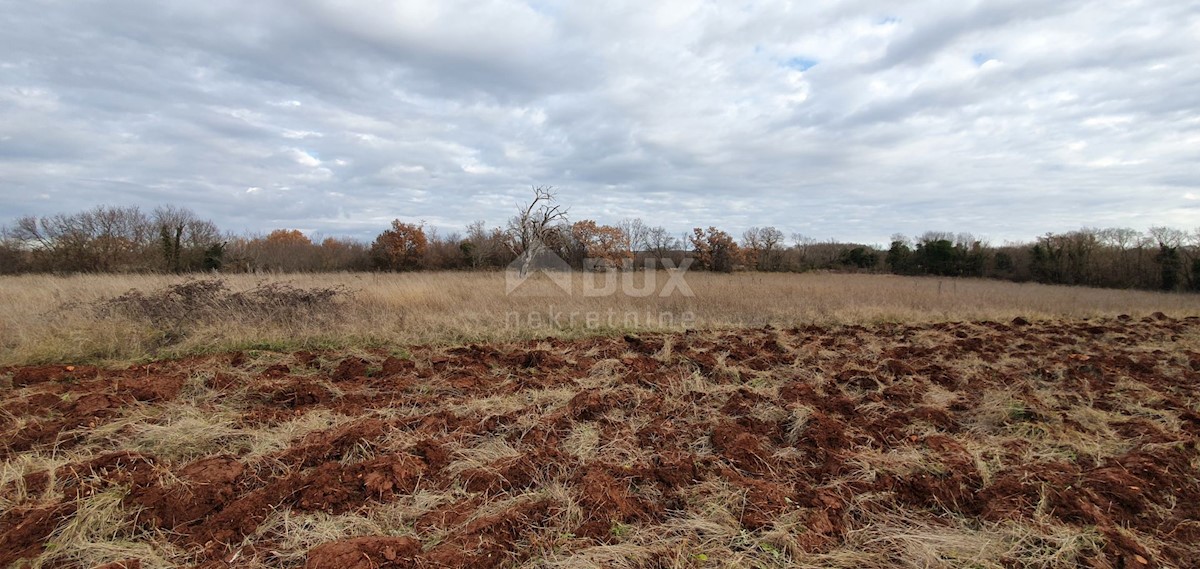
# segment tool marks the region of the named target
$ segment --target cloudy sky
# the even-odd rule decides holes
[[[574,217],[610,222],[633,216],[681,232],[695,225],[715,225],[733,233],[768,225],[818,238],[884,242],[893,232],[969,231],[997,242],[1086,226],[1200,226],[1200,4],[1188,1],[804,2],[763,1],[373,0],[138,1],[122,0],[0,0],[0,223],[21,215],[78,211],[96,205],[181,204],[235,232],[295,228],[313,233],[371,238],[396,217],[454,231],[479,218],[500,226],[534,185],[555,185]]]

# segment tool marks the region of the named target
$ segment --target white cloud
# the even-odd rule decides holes
[[[1114,128],[1123,126],[1133,122],[1134,117],[1127,115],[1107,115],[1105,116],[1091,117],[1086,119],[1082,122],[1083,126],[1102,128]]]
[[[771,225],[820,237],[881,241],[892,233],[942,229],[969,231],[1001,241],[1086,225],[1151,225],[1183,218],[1176,206],[1200,194],[1194,149],[1200,140],[1200,15],[1183,4],[1106,4],[1017,0],[983,3],[795,3],[773,0],[744,4],[675,0],[660,3],[491,0],[487,2],[283,0],[162,5],[116,0],[100,4],[7,3],[1,14],[0,104],[0,218],[86,208],[97,203],[151,205],[169,202],[191,207],[231,229],[271,230],[261,222],[370,237],[390,218],[424,219],[453,231],[478,218],[500,225],[531,184],[555,184],[576,215],[610,221],[636,215],[679,232],[696,225],[715,225],[736,233],[751,225]]]
[[[313,168],[321,166],[322,161],[303,150],[293,148],[288,150],[288,152],[295,161],[296,163]]]
[[[285,129],[281,135],[285,138],[292,139],[320,138],[324,134],[314,131]]]

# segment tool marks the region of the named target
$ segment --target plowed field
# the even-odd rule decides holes
[[[420,347],[404,353],[244,353],[151,363],[117,371],[60,365],[0,370],[9,387],[0,392],[0,566],[91,567],[291,567],[333,568],[443,567],[1195,567],[1200,559],[1200,318],[1172,319],[1160,314],[1150,318],[755,329],[459,347]]]

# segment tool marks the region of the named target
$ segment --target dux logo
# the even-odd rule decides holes
[[[546,275],[552,283],[569,295],[572,291],[571,267],[567,262],[553,252],[541,242],[535,242],[505,269],[506,295],[512,295],[530,278],[539,273]]]
[[[685,257],[677,268],[670,259],[646,259],[644,271],[634,271],[632,261],[626,260],[619,271],[609,263],[601,259],[587,259],[583,266],[601,268],[583,272],[578,280],[583,297],[600,297],[621,294],[631,297],[668,297],[675,294],[690,298],[695,296],[683,277],[693,261]],[[534,296],[574,295],[576,283],[570,264],[564,260],[543,244],[539,242],[530,247],[508,266],[505,272],[506,295]],[[558,291],[551,290],[548,294],[544,289],[526,290],[525,283],[538,274],[545,275]],[[660,265],[664,268],[667,280],[660,289],[658,282],[661,272],[655,269]]]

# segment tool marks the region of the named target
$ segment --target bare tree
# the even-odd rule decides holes
[[[647,240],[651,229],[639,218],[628,218],[618,223],[616,227],[622,231],[624,236],[623,245],[629,253],[634,254],[641,250],[648,248]]]
[[[1178,247],[1184,244],[1187,238],[1187,233],[1182,230],[1174,228],[1157,226],[1158,227],[1151,227],[1148,232],[1153,239],[1161,246],[1174,247]]]
[[[136,267],[141,259],[138,258],[144,253],[150,234],[149,219],[136,207],[127,208],[107,207],[101,206],[81,215],[91,227],[92,241],[91,245],[96,261],[95,268],[99,271],[127,271]]]
[[[159,207],[154,210],[152,217],[160,244],[164,268],[169,271],[177,272],[199,268],[206,249],[219,242],[219,229],[210,221],[201,219],[190,209],[167,205]]]
[[[459,247],[472,268],[479,268],[489,266],[503,266],[501,259],[504,255],[505,234],[500,228],[487,228],[484,220],[478,220],[468,225],[466,229],[466,236]]]
[[[508,244],[514,254],[521,259],[520,274],[525,276],[537,257],[546,251],[546,242],[552,239],[557,231],[556,224],[567,220],[568,210],[557,203],[556,194],[551,186],[538,186],[533,188],[533,199],[526,205],[518,208],[518,214],[509,220],[507,230],[509,239]]]
[[[946,231],[926,231],[916,240],[920,244],[928,244],[940,241],[947,241],[954,244],[955,238],[954,233]]]
[[[6,227],[0,229],[0,274],[20,274],[29,270],[30,257],[29,248],[16,238],[13,230]]]
[[[31,216],[19,218],[10,233],[12,238],[25,244],[43,259],[48,269],[71,271],[126,271],[136,268],[148,244],[148,220],[136,206],[128,208],[99,206],[87,211],[39,218]]]
[[[781,261],[779,253],[784,239],[783,232],[774,227],[767,227],[763,228],[753,227],[743,233],[743,247],[749,251],[750,255],[747,260],[751,260],[755,263],[758,270],[773,271],[780,269]]]
[[[318,254],[318,265],[320,271],[367,270],[371,264],[368,245],[352,239],[346,238],[327,237],[321,241]]]
[[[1138,276],[1135,272],[1132,258],[1141,254],[1141,243],[1144,237],[1139,231],[1131,228],[1108,228],[1098,231],[1097,236],[1103,247],[1109,251],[1109,259],[1104,269],[1108,273],[1109,282],[1119,282],[1126,286],[1136,286]]]
[[[1200,291],[1200,227],[1198,227],[1187,234],[1186,245],[1180,249],[1188,260],[1184,268],[1186,272],[1188,289],[1194,291]]]
[[[656,266],[662,266],[664,259],[670,258],[679,251],[685,247],[684,243],[674,236],[666,228],[659,226],[647,228],[645,239],[645,247],[647,252],[654,260]]]
[[[1101,230],[1097,233],[1098,237],[1105,246],[1116,248],[1123,251],[1127,250],[1136,245],[1141,235],[1137,230],[1130,228],[1107,228]]]
[[[793,244],[792,249],[795,253],[795,265],[793,268],[799,270],[807,270],[809,267],[810,254],[812,247],[818,243],[818,239],[799,233],[793,233],[791,237]]]

